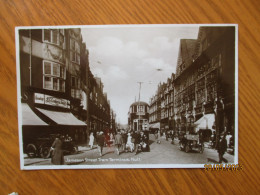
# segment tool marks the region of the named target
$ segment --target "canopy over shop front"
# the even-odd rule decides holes
[[[159,123],[150,124],[150,127],[148,128],[159,129],[160,129],[160,123],[158,122]]]
[[[48,124],[41,120],[32,110],[27,103],[22,103],[22,125],[31,126],[47,126]]]
[[[86,124],[82,121],[76,118],[72,113],[68,112],[62,112],[54,111],[38,108],[36,109],[40,111],[40,112],[46,116],[51,120],[57,124],[60,125],[78,126],[86,126]]]
[[[200,129],[211,129],[212,131],[212,126],[213,126],[215,121],[215,117],[214,114],[207,114],[203,116],[198,120],[194,123],[194,124],[196,128],[196,132],[197,131]]]

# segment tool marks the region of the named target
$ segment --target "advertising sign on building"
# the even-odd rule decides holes
[[[70,101],[65,99],[55,97],[43,94],[37,93],[35,93],[34,97],[34,101],[35,103],[48,105],[60,107],[66,108],[70,108]]]

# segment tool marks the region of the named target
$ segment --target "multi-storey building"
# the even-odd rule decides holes
[[[176,77],[174,81],[175,89],[175,100],[174,102],[175,110],[176,130],[186,132],[201,129],[207,129],[216,130],[218,136],[225,129],[233,134],[234,134],[234,121],[235,83],[235,70],[235,27],[200,27],[197,40],[181,40],[178,60],[178,64],[176,70]],[[202,127],[200,124],[206,125]]]
[[[173,80],[174,82],[175,75],[176,74],[172,73],[171,78],[168,78],[167,83],[167,88],[166,97],[167,101],[166,104],[167,110],[168,124],[168,128],[169,130],[173,130],[174,126],[174,85]]]
[[[103,84],[100,78],[96,77],[94,77],[90,72],[90,89],[89,100],[90,108],[89,106],[90,127],[91,131],[97,132],[98,131],[103,131],[109,129],[110,125],[110,106],[106,93],[103,92]]]
[[[128,116],[128,125],[131,130],[137,131],[141,131],[148,130],[149,120],[149,105],[145,102],[139,101],[132,103],[129,109]]]
[[[158,107],[158,95],[156,94],[154,95],[150,98],[149,116],[149,121],[151,127],[154,123],[155,123],[159,121],[157,113]]]
[[[151,129],[156,128],[160,129],[163,131],[172,130],[174,126],[174,104],[173,106],[174,100],[174,84],[173,82],[176,74],[172,73],[171,77],[167,79],[167,83],[160,83],[158,86],[156,93],[150,99],[149,119],[150,127]]]
[[[86,46],[82,41],[81,29],[43,29],[19,30],[19,50],[20,70],[22,113],[22,125],[23,137],[36,136],[47,133],[57,133],[68,134],[77,141],[85,141],[89,132],[86,128],[91,126],[89,117],[92,112],[97,112],[96,117],[109,127],[110,117],[110,107],[106,95],[103,94],[103,88],[100,80],[99,84],[93,77],[89,68],[88,53]],[[92,102],[89,101],[91,92],[99,90],[99,94],[95,93],[95,105],[100,105],[93,109]]]
[[[115,122],[116,118],[116,114],[111,108],[110,110],[110,128],[113,133],[117,132],[116,131],[116,120]]]

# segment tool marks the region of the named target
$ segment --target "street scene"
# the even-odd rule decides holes
[[[79,165],[111,165],[111,169],[118,164],[127,165],[131,168],[138,168],[138,165],[155,165],[159,168],[168,167],[183,167],[191,165],[195,168],[205,164],[235,163],[237,159],[237,102],[236,25],[123,25],[106,26],[44,27],[37,28],[21,27],[17,28],[16,44],[18,57],[18,108],[21,169],[31,169],[46,167],[50,168],[65,165],[75,168]]]
[[[93,165],[118,164],[158,164],[162,163],[167,164],[203,164],[218,163],[218,154],[216,150],[211,148],[206,145],[203,153],[199,153],[199,151],[195,150],[188,153],[184,152],[180,150],[179,143],[178,139],[175,139],[173,145],[171,140],[166,141],[165,137],[160,138],[161,143],[159,144],[157,143],[153,134],[151,134],[150,145],[150,152],[142,152],[136,155],[136,151],[132,152],[126,152],[121,150],[120,155],[117,155],[116,150],[114,145],[104,147],[103,151],[103,155],[101,158],[97,147],[95,145],[92,149],[88,146],[79,146],[79,150],[77,154],[69,155],[65,155],[65,165]],[[52,165],[50,157],[46,159],[42,158],[38,158],[32,159],[25,155],[25,167],[30,165],[34,166],[41,165]],[[228,163],[232,163],[234,159],[231,149],[224,156]]]

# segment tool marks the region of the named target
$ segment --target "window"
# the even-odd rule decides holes
[[[43,88],[46,89],[65,92],[65,68],[61,65],[60,64],[49,61],[43,61]]]
[[[202,42],[202,51],[204,51],[207,47],[208,46],[207,39],[204,39]]]
[[[72,76],[71,79],[71,95],[73,98],[77,98],[80,99],[81,97],[80,83],[80,79],[74,76]]]
[[[64,38],[62,35],[60,38],[60,33],[58,32],[61,32],[57,29],[44,29],[43,36],[43,41],[46,42],[52,43],[58,45],[62,46],[62,45],[64,41],[64,39],[62,42],[62,38],[63,40]]]
[[[212,65],[215,67],[221,66],[221,54],[217,55],[212,59]]]
[[[73,39],[70,39],[70,51],[71,49],[70,54],[71,61],[76,62],[78,64],[80,64],[80,47],[78,42]]]
[[[142,106],[137,106],[137,112],[144,112],[144,107]]]

